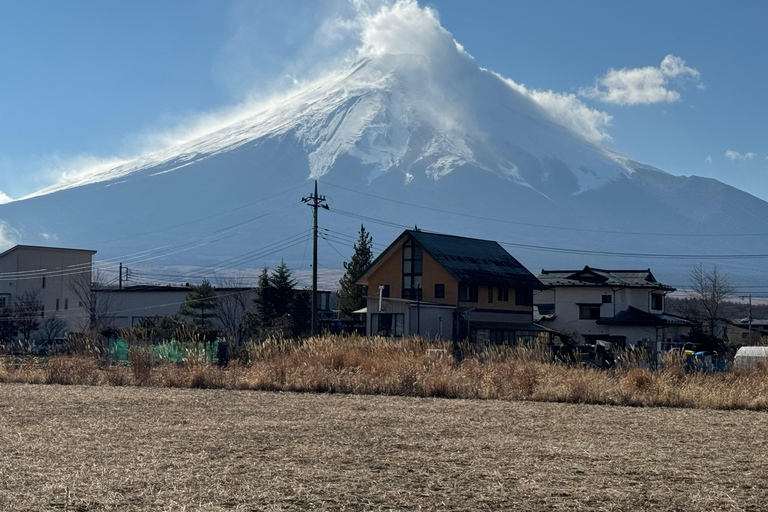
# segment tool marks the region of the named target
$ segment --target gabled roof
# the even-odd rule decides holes
[[[649,269],[641,270],[609,270],[593,268],[586,266],[581,270],[542,270],[538,277],[541,282],[551,287],[560,286],[585,287],[612,287],[661,289],[667,291],[675,291],[673,287],[658,282]]]
[[[357,281],[366,281],[370,273],[377,268],[394,247],[398,246],[405,237],[409,237],[421,246],[423,250],[460,283],[469,284],[503,286],[536,289],[543,289],[544,287],[539,280],[495,241],[485,240],[413,230],[406,230],[374,261]]]
[[[618,313],[613,317],[604,317],[599,319],[596,323],[600,325],[630,325],[635,326],[639,325],[648,326],[658,326],[660,327],[673,325],[686,326],[694,326],[693,322],[678,316],[666,314],[654,314],[646,312],[629,305],[628,309],[622,311]]]

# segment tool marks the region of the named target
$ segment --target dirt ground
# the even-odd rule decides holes
[[[28,385],[0,385],[0,510],[434,510],[764,510],[768,505],[768,413],[655,408],[651,409],[545,403],[228,391]]]

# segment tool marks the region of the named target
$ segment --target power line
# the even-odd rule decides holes
[[[587,232],[601,234],[611,234],[641,236],[663,236],[686,237],[745,237],[768,236],[768,233],[725,233],[721,234],[707,233],[661,233],[624,231],[568,227],[514,221],[452,211],[408,202],[381,196],[349,188],[326,181],[323,181],[324,184],[347,191],[374,198],[399,204],[436,212],[481,220],[528,227],[552,229],[557,230]]]
[[[173,244],[169,244],[127,255],[119,256],[91,263],[83,263],[68,266],[62,269],[44,269],[4,273],[0,274],[0,281],[35,279],[47,276],[64,276],[89,273],[96,270],[114,271],[103,266],[106,263],[121,261],[133,264],[149,261],[188,251],[233,237],[236,233],[229,234],[212,239],[209,238],[229,232],[239,227],[294,208],[298,207],[300,203],[294,203],[286,207],[244,220],[218,229],[206,234],[189,238]]]

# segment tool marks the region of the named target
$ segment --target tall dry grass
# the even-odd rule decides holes
[[[551,362],[549,352],[541,346],[495,347],[463,347],[464,359],[456,365],[450,343],[434,342],[416,338],[397,340],[382,338],[324,336],[303,340],[272,339],[246,345],[245,363],[234,361],[225,369],[209,363],[193,350],[182,363],[160,363],[153,361],[149,347],[133,347],[129,353],[130,367],[98,367],[96,357],[83,356],[6,360],[0,365],[0,382],[161,386],[166,387],[242,389],[332,393],[400,395],[407,396],[547,401],[638,406],[662,406],[695,408],[768,410],[768,371],[764,368],[754,372],[687,373],[680,355],[667,354],[658,370],[649,370],[647,356],[641,352],[626,352],[613,370],[607,371],[585,366]]]

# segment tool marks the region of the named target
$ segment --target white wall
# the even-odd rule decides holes
[[[555,317],[551,320],[540,320],[541,325],[560,331],[576,331],[582,336],[581,342],[584,335],[605,336],[607,341],[610,336],[626,336],[628,347],[645,338],[656,341],[656,331],[655,327],[598,325],[596,320],[579,319],[579,304],[600,304],[600,317],[612,317],[631,306],[648,313],[661,314],[664,310],[652,310],[650,296],[652,292],[664,293],[657,290],[645,288],[628,288],[614,289],[610,287],[557,287],[534,295],[534,304],[555,304]],[[602,303],[604,294],[611,297],[611,303]],[[679,340],[679,331],[675,337]]]

